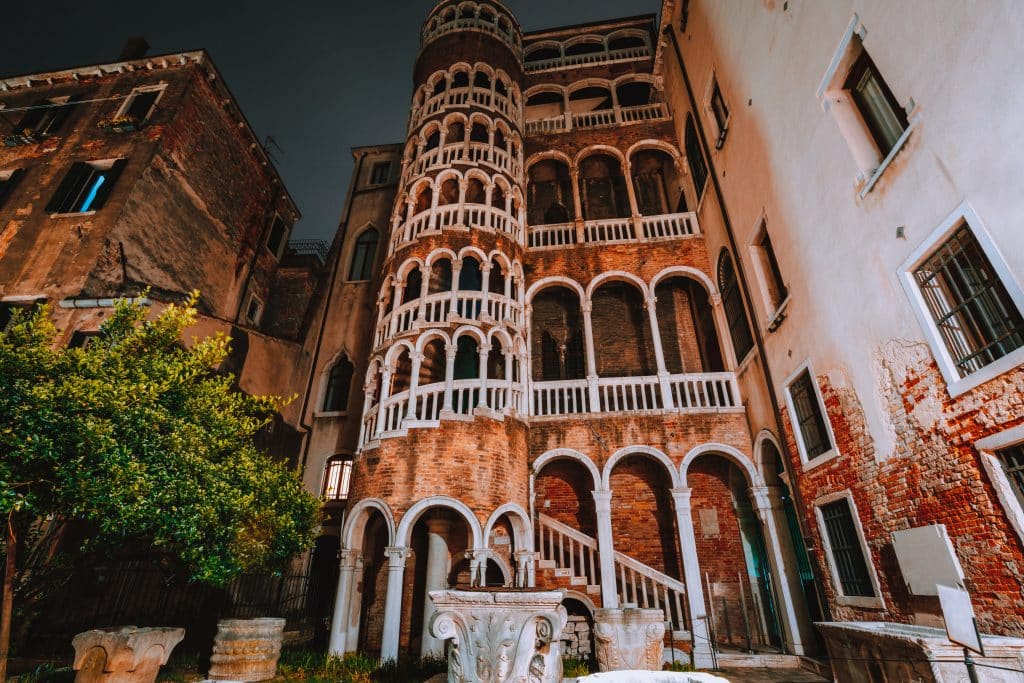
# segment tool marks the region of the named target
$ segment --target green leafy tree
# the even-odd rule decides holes
[[[229,353],[229,341],[223,334],[182,345],[183,333],[196,319],[195,295],[182,305],[171,305],[150,320],[145,306],[122,302],[86,349],[60,347],[46,307],[16,317],[0,341],[0,510],[5,525],[3,603],[0,619],[0,681],[5,678],[14,602],[53,557],[70,523],[90,529],[85,545],[115,547],[144,540],[155,550],[180,559],[194,580],[222,584],[245,570],[279,567],[312,544],[320,503],[303,489],[298,474],[255,448],[254,436],[285,402],[278,398],[248,395],[233,388],[233,377],[213,371]]]

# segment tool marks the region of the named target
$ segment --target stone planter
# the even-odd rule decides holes
[[[77,671],[75,683],[153,683],[162,665],[166,664],[173,649],[184,637],[185,631],[181,628],[139,628],[132,625],[118,628],[90,630],[76,635],[72,642],[75,652],[73,668]]]
[[[842,683],[872,683],[877,680],[898,681],[919,681],[923,683],[958,683],[967,679],[962,648],[951,643],[943,629],[887,622],[832,622],[816,624],[826,643],[836,681]],[[982,635],[986,657],[975,655],[979,680],[985,683],[1020,683],[1023,675],[1016,672],[1024,669],[1024,639]]]
[[[639,670],[660,671],[664,646],[663,641],[665,633],[664,614],[661,610],[627,607],[595,610],[594,634],[596,643],[596,654],[600,670],[604,672],[611,671]]]
[[[274,678],[282,645],[285,620],[276,618],[228,619],[219,621],[215,639],[208,678],[212,680],[224,680],[248,682],[264,681]]]
[[[561,591],[473,591],[439,590],[428,593],[437,610],[430,622],[431,634],[440,639],[451,641],[448,651],[448,683],[517,683],[524,680],[533,683],[559,683],[562,679],[561,649],[558,638],[567,621],[566,609],[560,605],[565,594]]]

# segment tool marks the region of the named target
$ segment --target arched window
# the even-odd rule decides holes
[[[718,284],[736,357],[737,363],[742,362],[746,357],[753,347],[753,339],[746,315],[743,301],[731,256],[723,249],[719,259],[718,270]]]
[[[330,458],[326,463],[323,487],[323,497],[328,501],[339,501],[348,499],[353,463],[351,456],[339,455]]]
[[[420,297],[422,285],[422,274],[419,268],[417,267],[410,270],[406,277],[406,282],[402,297],[402,303],[408,303]]]
[[[349,280],[371,280],[373,273],[379,237],[377,230],[371,227],[364,231],[357,239],[349,273]]]
[[[339,412],[346,411],[354,369],[353,364],[344,353],[332,367],[328,375],[322,409],[326,412]]]

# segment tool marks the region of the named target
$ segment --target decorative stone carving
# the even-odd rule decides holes
[[[665,633],[664,614],[660,609],[624,608],[596,609],[594,632],[598,664],[601,671],[648,670],[660,671],[664,646],[663,641]]]
[[[285,620],[276,618],[261,618],[257,619],[228,619],[219,621],[208,676],[210,680],[224,680],[250,682],[269,680],[275,677],[282,644]]]
[[[567,621],[566,610],[560,605],[565,595],[562,591],[529,592],[523,591],[470,591],[443,590],[429,592],[437,610],[431,622],[431,631],[436,638],[453,640],[448,651],[448,683],[557,683],[562,680],[560,635]]]
[[[75,652],[73,668],[78,672],[75,679],[76,683],[153,683],[162,665],[166,664],[173,649],[184,637],[185,631],[181,628],[139,628],[132,625],[118,628],[90,630],[76,635],[72,642]]]

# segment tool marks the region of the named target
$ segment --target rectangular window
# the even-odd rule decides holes
[[[698,202],[703,194],[708,176],[708,168],[702,152],[692,115],[687,118],[685,129],[685,152]]]
[[[348,499],[353,463],[352,459],[336,457],[328,461],[325,473],[323,494],[326,501],[336,501]]]
[[[3,207],[7,199],[11,194],[24,173],[24,169],[16,169],[9,171],[0,171],[0,208]]]
[[[118,113],[118,117],[126,117],[132,119],[136,125],[142,125],[148,119],[164,90],[165,86],[145,86],[132,91]]]
[[[376,163],[372,166],[371,173],[370,184],[375,185],[385,184],[389,181],[391,173],[392,163],[390,160]]]
[[[75,95],[55,98],[50,98],[38,100],[28,108],[16,127],[17,132],[33,135],[37,137],[44,137],[54,135],[60,130],[76,103],[82,99],[82,95]]]
[[[752,249],[762,284],[764,289],[766,308],[769,315],[774,315],[786,298],[788,293],[766,225],[763,223],[752,245]]]
[[[255,326],[259,324],[263,310],[263,303],[254,293],[250,298],[245,310],[245,322],[250,325]]]
[[[70,348],[80,348],[84,349],[88,348],[92,341],[94,339],[98,337],[100,333],[97,331],[92,331],[76,330],[72,335],[67,346]]]
[[[288,227],[284,221],[280,216],[275,215],[268,236],[266,244],[268,250],[279,260],[282,256],[283,251],[287,241]]]
[[[1024,508],[1024,444],[1020,444],[995,452],[995,453],[1015,495],[1022,508]]]
[[[803,444],[805,456],[808,461],[827,453],[833,448],[825,422],[823,411],[814,380],[809,370],[805,368],[788,387],[794,413],[794,418],[799,432],[798,436]]]
[[[968,224],[964,220],[960,227],[913,272],[913,279],[920,291],[933,321],[960,377],[965,377],[1004,356],[1024,346],[1024,319]]]
[[[893,148],[908,126],[906,111],[901,107],[866,51],[864,49],[850,71],[844,86],[849,92],[882,155],[887,155]]]
[[[843,596],[876,597],[871,576],[869,572],[856,521],[853,516],[849,500],[845,498],[823,505],[819,508],[825,529],[834,570],[838,578]]]
[[[76,162],[68,171],[46,208],[47,212],[53,214],[63,214],[84,213],[101,209],[107,199],[125,164],[125,159],[85,162]]]
[[[716,149],[720,149],[724,143],[728,127],[729,117],[729,110],[726,104],[719,85],[717,78],[713,78],[711,93],[710,95],[709,106],[714,118],[718,131],[718,137],[715,145]]]

